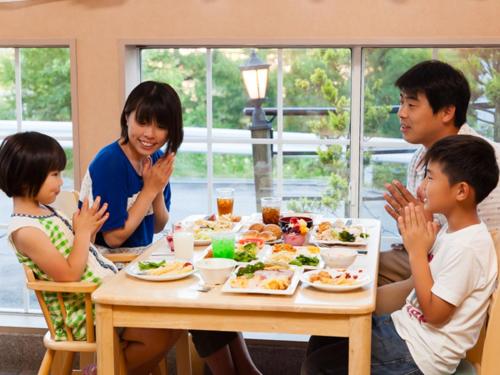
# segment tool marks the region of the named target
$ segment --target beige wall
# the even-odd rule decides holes
[[[13,45],[51,40],[73,42],[76,62],[74,100],[74,120],[78,127],[80,171],[84,171],[88,163],[98,149],[119,135],[118,121],[123,97],[123,78],[122,61],[124,41],[169,44],[264,44],[268,45],[291,44],[420,44],[443,43],[447,44],[478,43],[500,44],[500,0],[236,0],[33,0],[15,4],[0,4],[0,45]]]

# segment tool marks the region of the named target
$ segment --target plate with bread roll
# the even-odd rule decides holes
[[[255,238],[263,240],[267,244],[273,244],[278,243],[282,241],[282,230],[278,225],[272,224],[253,223],[249,225],[248,230],[240,233],[240,238]]]

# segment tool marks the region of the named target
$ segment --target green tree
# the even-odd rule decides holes
[[[20,52],[21,64],[21,77],[23,112],[23,120],[51,121],[71,121],[70,61],[68,48],[21,48]],[[0,86],[4,94],[3,105],[0,106],[0,117],[14,119],[16,97],[14,88],[15,74],[13,59],[10,54],[0,54]]]

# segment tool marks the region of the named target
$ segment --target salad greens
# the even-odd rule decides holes
[[[348,231],[346,230],[342,230],[344,231],[339,232],[338,237],[341,241],[346,242],[355,242],[356,239],[355,236]]]
[[[257,244],[253,242],[250,242],[240,247],[240,250],[235,252],[234,256],[234,260],[238,261],[239,262],[249,262],[253,260],[257,259],[256,252],[257,254]]]
[[[142,261],[138,263],[139,269],[142,271],[151,269],[155,269],[163,266],[167,263],[166,262],[165,260],[162,260],[157,262],[151,261]]]
[[[299,266],[316,266],[320,263],[318,257],[314,256],[315,257],[309,257],[304,255],[300,255],[296,257],[296,258],[289,262],[289,264]]]
[[[264,263],[260,262],[258,262],[254,264],[250,264],[244,267],[241,267],[237,272],[237,276],[241,276],[246,275],[252,276],[256,271],[265,269],[264,268]]]

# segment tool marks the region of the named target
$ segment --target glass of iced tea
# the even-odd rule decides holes
[[[234,198],[234,188],[217,188],[216,190],[217,204],[218,216],[229,214],[231,216],[233,212]]]
[[[261,200],[261,208],[263,223],[266,224],[279,224],[280,213],[282,201],[281,198],[275,197],[262,197]]]

